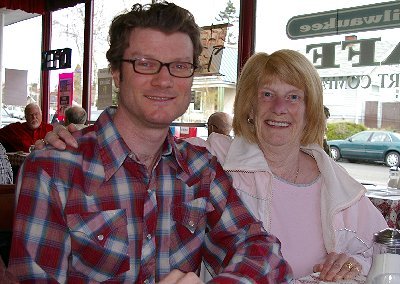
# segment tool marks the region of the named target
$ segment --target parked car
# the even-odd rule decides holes
[[[399,166],[400,160],[400,134],[398,133],[387,131],[362,131],[344,140],[331,140],[327,142],[330,147],[332,156],[335,160],[339,160],[340,158],[344,158],[350,161],[361,161],[382,162],[390,167]]]
[[[12,116],[8,111],[7,109],[3,107],[1,110],[1,123],[0,127],[5,127],[3,126],[7,125],[11,123],[18,122],[22,122],[26,121]]]

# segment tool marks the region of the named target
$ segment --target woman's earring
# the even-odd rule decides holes
[[[248,123],[253,125],[254,124],[254,120],[250,118],[248,118],[247,121]]]

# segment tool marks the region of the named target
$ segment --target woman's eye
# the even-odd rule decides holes
[[[264,97],[272,97],[272,94],[269,92],[267,91],[265,91],[262,93]]]
[[[288,100],[292,102],[296,102],[300,100],[302,98],[298,95],[294,94],[290,95],[289,94]]]

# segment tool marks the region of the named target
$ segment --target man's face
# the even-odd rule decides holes
[[[42,114],[40,108],[37,106],[30,106],[28,110],[27,109],[25,118],[29,128],[33,130],[38,128],[40,125],[42,121]]]
[[[183,114],[186,110],[190,102],[191,92],[193,77],[185,78],[178,78],[171,75],[166,66],[163,66],[158,74],[147,75],[136,73],[133,68],[131,62],[122,62],[121,70],[113,70],[113,78],[120,91],[119,98],[119,103],[117,115],[121,116],[138,126],[149,128],[165,128],[169,126],[171,122]],[[168,34],[149,28],[136,28],[131,33],[129,41],[129,47],[125,50],[123,58],[133,60],[139,58],[155,59],[164,63],[177,62],[175,61],[193,63],[193,45],[188,35],[180,32]],[[120,72],[122,72],[122,81],[120,78]]]

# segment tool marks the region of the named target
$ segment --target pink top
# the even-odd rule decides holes
[[[323,241],[322,235],[321,216],[321,190],[322,178],[318,177],[315,182],[305,185],[297,185],[289,183],[274,176],[273,183],[272,197],[271,226],[271,233],[278,237],[282,244],[282,254],[292,267],[295,278],[299,278],[311,274],[314,265],[322,262],[327,254]]]

